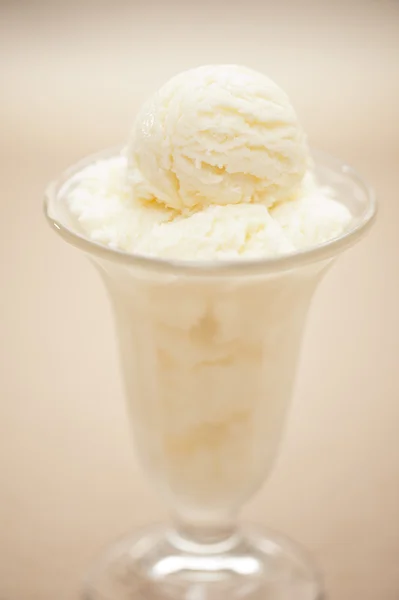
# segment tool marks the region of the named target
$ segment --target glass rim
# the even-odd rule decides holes
[[[217,275],[236,273],[269,273],[289,270],[307,264],[332,258],[351,246],[366,233],[373,223],[377,213],[377,204],[374,190],[358,173],[353,167],[332,155],[312,147],[311,151],[316,163],[321,165],[325,162],[335,163],[335,167],[362,190],[367,200],[367,206],[359,222],[337,237],[312,247],[272,257],[268,257],[213,260],[190,260],[170,259],[130,253],[119,249],[115,249],[92,240],[69,228],[53,215],[51,209],[52,202],[57,199],[59,192],[67,181],[82,169],[96,161],[114,156],[121,152],[125,146],[119,145],[88,155],[65,170],[58,179],[53,180],[46,186],[44,204],[44,214],[51,227],[68,243],[92,255],[125,265],[166,272],[195,275]]]

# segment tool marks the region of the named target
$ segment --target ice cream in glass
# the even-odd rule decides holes
[[[48,187],[46,205],[48,218],[60,234],[90,257],[104,280],[114,311],[129,413],[138,455],[169,508],[173,524],[148,528],[117,543],[95,567],[84,587],[87,600],[124,600],[136,598],[218,600],[225,597],[276,600],[314,600],[322,598],[321,580],[306,554],[289,540],[256,527],[237,525],[237,514],[245,502],[262,486],[273,464],[279,446],[291,396],[303,328],[314,289],[336,256],[361,238],[373,220],[376,207],[371,192],[350,167],[322,153],[312,152],[287,95],[268,77],[250,69],[229,64],[194,68],[171,79],[141,107],[126,145],[81,161]]]

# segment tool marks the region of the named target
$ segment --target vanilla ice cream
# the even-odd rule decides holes
[[[271,79],[250,69],[233,65],[200,67],[180,74],[173,78],[144,105],[137,118],[129,146],[131,183],[137,196],[155,200],[175,209],[202,207],[214,204],[220,205],[258,202],[269,205],[296,193],[308,168],[308,154],[304,134],[287,96]]]
[[[272,257],[317,245],[340,235],[351,220],[349,210],[334,199],[334,192],[318,185],[312,173],[312,163],[303,131],[286,94],[270,78],[249,69],[232,65],[200,67],[180,74],[173,78],[145,103],[138,115],[127,147],[120,156],[96,162],[75,175],[66,192],[66,200],[83,234],[98,242],[127,252],[172,259],[201,260]]]
[[[99,244],[134,255],[129,263],[118,263],[118,256],[105,258],[91,251],[110,293],[116,316],[128,399],[139,452],[178,513],[216,522],[223,510],[236,510],[261,484],[272,463],[277,448],[290,396],[304,321],[312,293],[328,263],[321,262],[271,273],[261,262],[257,273],[221,269],[216,276],[207,275],[195,261],[238,261],[276,257],[317,246],[343,234],[353,218],[333,189],[320,185],[314,176],[305,137],[287,97],[269,78],[239,66],[201,67],[177,76],[150,99],[139,114],[129,143],[122,152],[97,160],[75,172],[63,185],[59,197],[72,219],[74,230]],[[195,262],[191,272],[180,271],[174,266],[154,267],[154,271],[136,264],[135,255]]]
[[[257,203],[210,205],[200,210],[184,213],[169,208],[158,202],[131,196],[131,188],[126,177],[128,158],[123,153],[114,157],[96,162],[80,171],[66,183],[63,192],[71,214],[76,218],[76,225],[83,234],[95,241],[113,248],[133,253],[172,259],[201,260],[245,259],[277,256],[317,245],[340,235],[352,219],[347,207],[335,200],[333,190],[316,185],[310,173],[303,179],[297,196],[268,208],[265,204]]]
[[[102,259],[98,264],[112,302],[116,321],[130,416],[139,455],[148,472],[161,489],[173,511],[189,521],[215,522],[238,509],[262,484],[273,463],[279,444],[291,395],[304,321],[313,291],[327,265],[319,264],[274,275],[269,274],[249,276],[231,273],[216,277],[197,277],[147,272],[139,268],[118,266]]]

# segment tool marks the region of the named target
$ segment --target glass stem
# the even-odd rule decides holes
[[[178,516],[173,516],[173,528],[171,534],[173,544],[186,552],[203,553],[223,552],[236,546],[240,538],[236,520],[234,518],[228,519],[221,519],[214,523],[198,523],[190,522]]]

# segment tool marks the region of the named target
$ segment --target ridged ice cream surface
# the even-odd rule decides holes
[[[144,104],[138,115],[128,145],[121,154],[94,162],[73,176],[62,190],[71,214],[76,218],[83,235],[112,248],[135,254],[176,259],[200,260],[271,257],[318,245],[340,235],[350,223],[351,216],[347,208],[334,199],[334,191],[318,185],[314,178],[305,136],[287,96],[276,84],[264,75],[243,67],[223,65],[196,68],[174,77]]]
[[[170,207],[178,209],[216,205],[262,202],[270,203],[296,192],[309,165],[305,137],[287,95],[268,77],[244,67],[223,65],[201,67],[180,74],[173,78],[143,106],[136,120],[129,146],[129,155],[131,163],[131,179],[138,195],[155,199]]]

